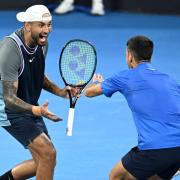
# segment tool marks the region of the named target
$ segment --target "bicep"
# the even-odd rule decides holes
[[[4,40],[0,47],[0,70],[1,80],[10,81],[14,81],[18,79],[18,73],[20,65],[21,59],[19,52],[19,50],[15,42],[9,38],[8,38]]]
[[[44,75],[43,85],[43,89],[51,92],[53,88],[52,87],[53,82],[46,76],[48,75]]]

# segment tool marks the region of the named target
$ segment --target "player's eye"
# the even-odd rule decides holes
[[[50,28],[51,28],[52,24],[50,22],[47,26]]]
[[[43,23],[39,23],[38,25],[41,29],[43,27]]]

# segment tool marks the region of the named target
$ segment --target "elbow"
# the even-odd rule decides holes
[[[91,98],[89,97],[93,97],[91,92],[87,90],[85,90],[84,93],[85,96]]]
[[[84,94],[85,96],[90,98],[98,96],[102,94],[102,92],[100,91],[94,91],[86,89],[88,90],[84,91]]]
[[[84,94],[86,97],[93,97],[98,96],[102,94],[102,90],[98,85],[94,85],[96,86],[90,87],[85,89]]]
[[[13,107],[13,102],[14,102],[13,98],[9,97],[4,96],[6,97],[4,97],[5,106],[10,109],[14,108]]]
[[[84,96],[89,97],[90,97],[88,93],[86,92],[84,92]]]

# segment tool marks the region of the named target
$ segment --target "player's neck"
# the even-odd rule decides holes
[[[131,68],[134,68],[138,65],[137,61],[135,61],[134,57],[131,61]]]
[[[134,61],[133,68],[137,67],[139,64],[147,63],[151,63],[147,60],[143,60],[139,61]]]

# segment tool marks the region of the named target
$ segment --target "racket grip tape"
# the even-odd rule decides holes
[[[68,136],[72,136],[73,125],[74,117],[74,108],[70,108],[69,111],[68,119],[67,122],[66,135]]]

